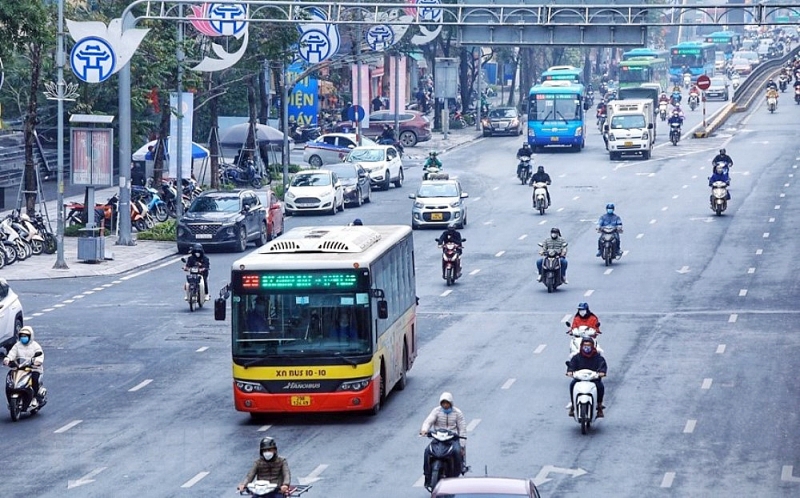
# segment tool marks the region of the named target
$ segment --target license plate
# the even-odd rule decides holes
[[[214,235],[210,234],[198,234],[194,237],[197,239],[212,239]]]
[[[434,221],[439,221],[443,220],[443,214],[441,213],[432,213],[431,216],[431,220]]]
[[[551,137],[550,141],[551,140],[553,142],[557,142],[559,141],[559,137]]]
[[[290,402],[292,406],[300,406],[302,407],[311,406],[311,396],[291,396]]]
[[[633,144],[633,142],[629,141],[624,142],[624,145],[627,146],[632,146]]]

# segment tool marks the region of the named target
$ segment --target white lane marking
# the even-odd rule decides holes
[[[716,354],[722,354],[725,352],[726,346],[725,344],[719,344],[716,350]]]
[[[672,486],[675,476],[675,472],[666,472],[662,480],[660,487],[663,488],[669,488]]]
[[[91,289],[94,291],[101,291],[105,289],[102,287],[98,287]]]
[[[49,312],[54,310],[56,308],[46,308],[48,309],[44,309],[41,311],[45,312]]]
[[[763,235],[763,238],[768,238],[770,234],[769,232],[765,232]]]
[[[795,177],[794,176],[794,174],[789,174],[788,176],[791,178]]]
[[[452,293],[452,290],[447,290],[440,294],[440,297],[445,297]]]
[[[579,196],[574,196],[572,200],[574,201],[579,199],[581,197]]]
[[[773,223],[775,222],[775,218],[773,217],[769,218],[768,221],[769,223]]]
[[[181,257],[179,256],[154,267],[150,268],[120,278],[120,280],[125,281],[164,267],[175,263],[179,261]]]
[[[747,294],[747,289],[740,289],[739,293],[739,297],[745,297]]]
[[[682,189],[684,189],[688,188],[688,185],[684,185],[683,184]]]
[[[608,269],[604,271],[604,275],[608,275],[612,273],[613,271],[613,269]]]
[[[153,381],[153,379],[146,379],[137,385],[128,390],[128,392],[135,392],[145,387]]]
[[[182,485],[181,488],[190,488],[201,480],[205,477],[211,473],[207,471],[203,471],[201,472],[200,472],[191,479]]]
[[[763,254],[763,249],[757,249],[756,251],[756,255],[760,255]]]
[[[533,353],[535,354],[539,354],[543,352],[546,347],[546,344],[540,344],[534,351]]]
[[[94,291],[86,291],[81,294],[85,295],[90,295],[94,293]]]
[[[567,175],[566,174],[563,174],[559,175],[559,178],[563,178]]]
[[[485,225],[489,225],[493,224],[493,220],[490,220],[483,223]]]
[[[68,299],[70,300],[64,300],[63,303],[68,304],[72,303],[76,300],[72,299]]]
[[[97,468],[76,480],[68,480],[68,489],[72,489],[86,484],[89,484],[95,481],[94,477],[98,475],[103,471],[107,469],[107,467],[100,467],[102,468]]]
[[[784,198],[785,197],[785,193],[781,193],[779,196],[780,198]]]
[[[564,322],[572,321],[571,320],[573,316],[572,314],[565,314],[563,318],[561,320],[562,324]]]
[[[258,430],[260,432],[265,432],[269,430],[272,426],[270,425],[263,425],[265,426],[261,426]]]
[[[539,223],[539,225],[542,225],[547,223],[547,220],[541,220]]]
[[[469,274],[470,275],[475,275],[481,271],[480,269],[476,269],[472,270]]]
[[[789,187],[790,185],[790,183],[786,183],[785,182],[784,187]]]
[[[662,207],[661,211],[665,211],[669,209],[667,208],[669,207],[665,206],[663,207]]]
[[[635,238],[638,239],[639,239],[643,238],[644,234],[642,233],[638,234],[637,234]]]
[[[207,346],[204,346],[197,349],[196,352],[201,353],[199,352],[204,352],[209,349]]]
[[[701,388],[702,389],[706,390],[710,389],[710,388],[712,384],[712,379],[710,378],[705,378],[702,383]]]
[[[510,378],[502,385],[501,389],[506,390],[507,390],[515,383],[516,379],[514,378]]]
[[[85,297],[84,295],[77,295],[72,297],[74,298],[72,299],[81,299]]]
[[[774,209],[777,210],[781,209],[780,208],[780,205],[775,205]]]
[[[121,280],[115,280],[111,282],[114,284],[118,284],[124,282]]]
[[[500,257],[506,252],[504,251],[500,251],[494,255],[496,256],[494,257]]]
[[[622,256],[624,257],[628,255],[629,254],[629,250],[625,250],[622,252]]]
[[[591,290],[587,290],[584,294],[584,297],[589,297],[593,294],[594,290],[590,289]]]
[[[564,207],[561,207],[557,209],[557,212],[562,212],[564,209]]]
[[[60,308],[65,306],[67,305],[63,304],[59,303],[61,304],[56,304],[55,303],[54,308]]]
[[[749,267],[747,273],[749,274],[753,274],[755,272],[756,268],[752,267],[750,269]]]
[[[687,420],[687,421],[683,431],[683,433],[688,434],[693,433],[694,430],[696,426],[697,420],[693,419],[692,419]]]
[[[411,486],[414,487],[423,487],[424,483],[424,478],[425,480],[424,474]]]
[[[793,476],[793,465],[783,465],[782,468],[781,477],[781,481],[796,482],[800,482],[800,478]]]
[[[111,287],[114,285],[112,284],[103,284],[102,287],[107,288]]]
[[[36,312],[38,313],[34,313],[30,316],[35,317],[40,316],[44,314],[40,312]]]
[[[736,322],[738,318],[738,314],[732,314],[729,316],[728,323],[734,323]]]
[[[66,432],[81,423],[82,423],[82,420],[75,420],[71,422],[54,431],[55,434],[58,434]]]
[[[491,190],[495,191],[499,189],[499,187],[495,187]]]
[[[474,199],[473,197],[473,202],[476,202],[480,200],[482,198],[480,197],[475,197]]]
[[[607,178],[607,175],[606,177],[605,175],[600,178],[603,179],[603,180]]]
[[[524,240],[528,235],[526,234],[524,234],[519,237],[518,236],[518,240]]]
[[[690,178],[695,179],[697,178],[697,175],[694,175]]]
[[[649,223],[651,224],[655,224],[657,220],[656,219],[652,219]]]
[[[471,432],[475,430],[476,427],[480,424],[481,420],[482,419],[476,418],[469,422],[466,428],[466,432]]]
[[[328,464],[320,464],[310,473],[307,476],[299,478],[299,483],[304,485],[311,484],[320,480],[322,478],[318,477],[328,468]]]

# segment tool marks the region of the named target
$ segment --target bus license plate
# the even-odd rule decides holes
[[[627,148],[628,147],[633,146],[633,142],[629,141],[624,142],[624,144]]]
[[[293,406],[305,407],[311,405],[311,396],[291,396],[290,402],[292,407]]]
[[[553,142],[557,142],[559,141],[559,137],[555,136],[553,137],[552,137],[549,139]]]
[[[443,214],[441,213],[432,213],[431,216],[431,220],[434,221],[439,221],[443,220]]]

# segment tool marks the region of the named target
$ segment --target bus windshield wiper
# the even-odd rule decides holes
[[[559,112],[561,111],[556,111],[556,114],[561,117],[561,119],[566,123],[564,124],[569,124],[568,120]]]
[[[252,366],[267,365],[271,365],[273,361],[267,361],[271,358],[267,357],[261,357],[263,358],[258,358],[247,362],[243,364],[243,368],[248,368]]]
[[[336,357],[341,359],[345,362],[353,366],[357,366],[358,364],[356,361],[351,358],[344,356],[340,355],[342,354],[337,352]]]
[[[542,124],[552,115],[553,111],[550,111],[545,117],[542,121]]]

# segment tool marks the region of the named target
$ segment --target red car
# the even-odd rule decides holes
[[[432,136],[431,129],[431,122],[425,115],[420,112],[411,110],[400,111],[399,118],[399,140],[404,146],[408,147],[415,146],[418,142],[422,142],[430,140]],[[369,127],[362,132],[367,138],[375,139],[382,134],[384,125],[394,126],[394,114],[390,111],[375,111],[369,115]],[[355,133],[355,128],[354,123],[349,121],[338,122],[334,130],[338,132]]]
[[[430,498],[479,498],[484,495],[493,498],[510,498],[514,497],[523,498],[540,498],[540,494],[532,480],[526,479],[501,478],[495,477],[461,477],[441,479],[433,491]]]
[[[278,198],[276,194],[268,186],[264,189],[254,191],[262,205],[266,208],[267,216],[266,214],[268,241],[284,233],[284,209],[283,204]]]

